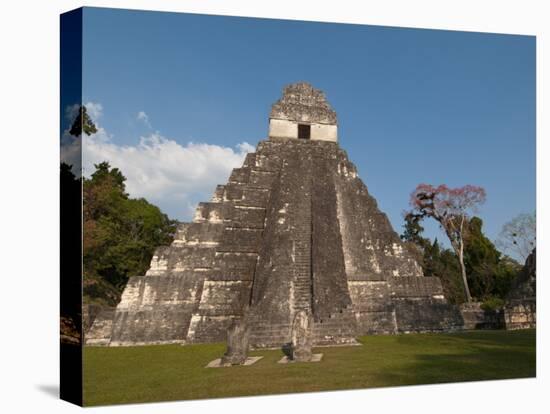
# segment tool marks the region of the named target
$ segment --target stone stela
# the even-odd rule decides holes
[[[171,246],[158,248],[145,275],[130,278],[115,311],[100,313],[86,335],[86,344],[114,346],[177,343],[182,344],[230,341],[224,361],[230,364],[243,362],[247,348],[279,348],[293,342],[295,359],[311,353],[311,346],[355,344],[358,335],[460,330],[463,323],[458,307],[447,304],[440,280],[435,277],[424,277],[420,266],[408,252],[360,178],[355,167],[338,143],[337,116],[321,91],[306,83],[297,83],[285,87],[281,98],[272,107],[269,119],[269,138],[258,143],[256,151],[247,155],[242,167],[233,170],[226,184],[216,188],[210,201],[199,203],[192,222],[180,224]],[[246,323],[238,324],[246,313]]]
[[[246,315],[243,318],[234,320],[229,328],[227,332],[227,351],[221,359],[221,363],[225,365],[244,365],[247,359],[249,347],[249,337],[250,331]]]
[[[301,310],[296,313],[292,327],[291,344],[291,359],[295,361],[304,362],[310,361],[312,357],[312,345],[313,347],[312,335],[313,321],[310,313],[303,310]]]

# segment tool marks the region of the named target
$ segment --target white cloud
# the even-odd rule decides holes
[[[137,115],[136,119],[143,122],[146,126],[150,128],[152,127],[150,123],[148,115],[143,111],[139,111]]]
[[[66,106],[65,111],[65,118],[71,123],[74,121],[78,113],[78,110],[80,106],[79,104],[72,104],[74,105],[70,105]]]
[[[192,142],[182,145],[172,139],[168,139],[157,132],[141,137],[136,145],[119,145],[114,142],[113,138],[98,122],[104,112],[101,103],[87,102],[85,106],[97,129],[96,133],[89,136],[72,137],[66,129],[61,138],[61,160],[74,166],[73,171],[80,171],[80,154],[82,148],[82,174],[88,178],[95,170],[94,165],[107,160],[112,167],[118,167],[126,177],[126,188],[131,197],[143,197],[157,205],[172,218],[183,220],[191,220],[198,201],[208,201],[214,192],[216,185],[226,183],[232,169],[241,166],[246,154],[255,150],[253,146],[245,142],[237,144],[235,148]],[[77,116],[79,105],[72,105],[65,108],[65,115],[70,122]],[[149,118],[143,110],[137,114],[137,119],[142,121],[150,127]]]
[[[88,102],[83,105],[86,107],[87,113],[94,124],[97,124],[97,121],[102,117],[103,113],[103,108],[101,104],[92,102]]]
[[[83,175],[87,177],[95,170],[94,165],[107,160],[112,167],[118,167],[126,177],[126,188],[131,197],[143,197],[157,205],[171,217],[186,220],[190,220],[198,201],[208,201],[213,193],[217,184],[226,183],[232,169],[241,166],[246,154],[254,150],[253,146],[245,142],[238,144],[235,148],[192,142],[182,145],[174,140],[164,137],[157,132],[140,138],[137,145],[119,145],[114,142],[111,135],[96,123],[98,133],[83,137],[82,146],[83,160]],[[101,105],[92,106],[92,108],[101,110]]]
[[[84,162],[84,174],[87,175],[94,170],[93,164],[106,160],[120,169],[128,178],[127,189],[135,197],[161,197],[176,194],[183,196],[190,191],[203,190],[206,184],[213,190],[216,183],[225,182],[231,169],[242,164],[244,157],[253,147],[246,143],[239,144],[236,149],[203,143],[195,143],[191,142],[184,146],[173,140],[168,139],[156,133],[140,138],[139,144],[132,146],[120,146],[114,143],[105,131],[101,127],[96,134],[84,138],[83,142]]]

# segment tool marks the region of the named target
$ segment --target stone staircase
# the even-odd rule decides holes
[[[313,293],[312,280],[311,245],[311,239],[312,235],[311,226],[311,186],[308,179],[305,184],[303,195],[298,207],[295,222],[294,258],[293,293],[293,307],[294,313],[303,310],[308,312],[312,312],[312,297]]]

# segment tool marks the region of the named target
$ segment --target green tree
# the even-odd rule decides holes
[[[464,291],[461,276],[461,272],[456,255],[452,250],[443,247],[436,238],[432,244],[426,249],[424,257],[424,272],[426,276],[436,276],[440,278],[443,286],[445,297],[452,303],[461,303],[465,301]]]
[[[113,168],[106,162],[95,165],[95,170],[90,179],[85,179],[83,184],[84,206],[83,212],[84,222],[84,270],[85,276],[84,291],[87,298],[111,305],[116,304],[129,277],[133,275],[142,275],[146,272],[155,249],[159,246],[169,244],[172,240],[177,222],[170,219],[155,206],[143,199],[131,199],[125,191],[125,178],[119,169]]]
[[[473,295],[480,300],[487,300],[491,298],[496,297],[503,299],[509,290],[512,279],[516,276],[521,267],[517,262],[510,258],[502,255],[491,241],[484,235],[482,230],[483,222],[479,217],[473,217],[468,224],[465,239],[465,263]]]
[[[432,242],[427,238],[423,237],[424,227],[421,225],[422,217],[410,213],[405,215],[404,231],[401,237],[409,251],[413,254],[415,258],[422,268],[425,276],[435,276],[440,278],[443,288],[445,296],[451,303],[462,303],[464,300],[464,294],[461,279],[461,275],[456,256],[452,250],[446,249],[438,242],[437,238]]]
[[[464,230],[464,261],[471,293],[477,300],[497,302],[505,298],[510,288],[512,281],[521,269],[520,265],[512,259],[501,254],[494,245],[482,232],[483,221],[479,218],[474,216],[465,223]],[[436,238],[433,243],[423,236],[422,218],[415,215],[405,215],[404,233],[400,236],[406,243],[409,249],[413,251],[417,260],[423,269],[424,276],[438,276],[441,280],[445,295],[451,303],[463,303],[466,299],[463,287],[461,270],[458,263],[456,254],[453,250],[444,248]]]
[[[464,246],[465,226],[470,216],[470,212],[485,201],[486,194],[484,189],[478,186],[468,185],[457,188],[450,188],[445,185],[434,186],[427,184],[419,184],[411,195],[410,202],[412,210],[408,213],[421,219],[428,217],[437,221],[448,238],[452,248],[456,255],[460,266],[465,296],[468,303],[472,301],[464,260]]]

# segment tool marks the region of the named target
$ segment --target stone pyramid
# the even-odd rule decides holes
[[[439,278],[424,277],[420,267],[405,249],[385,214],[380,211],[344,150],[338,146],[336,114],[327,102],[324,93],[304,82],[286,86],[281,99],[273,105],[269,122],[269,138],[259,143],[255,152],[247,155],[242,167],[233,170],[227,183],[217,187],[211,200],[199,204],[193,222],[181,224],[172,245],[157,249],[147,274],[130,278],[115,312],[97,318],[87,336],[87,345],[126,345],[172,343],[203,343],[224,341],[230,323],[248,311],[251,328],[251,344],[256,347],[279,347],[290,341],[293,316],[299,310],[311,311],[314,321],[314,343],[318,345],[352,343],[358,335],[389,333],[450,330],[461,327],[461,318],[457,308],[446,303]]]

